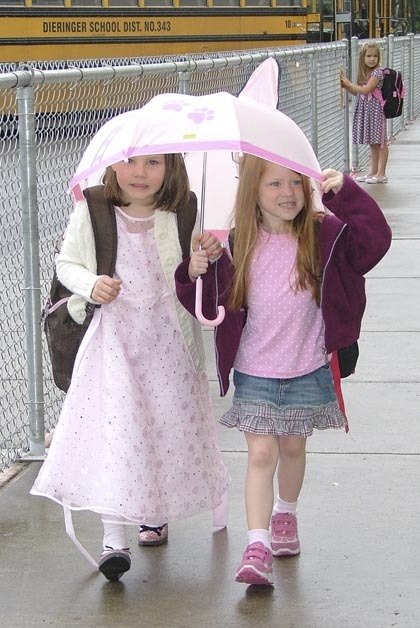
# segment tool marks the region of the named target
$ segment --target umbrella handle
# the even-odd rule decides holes
[[[202,278],[198,277],[196,281],[195,311],[196,317],[200,323],[215,327],[219,325],[223,321],[225,317],[225,308],[222,306],[218,306],[218,315],[214,320],[210,320],[204,317],[202,313]]]

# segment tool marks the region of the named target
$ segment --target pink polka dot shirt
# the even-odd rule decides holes
[[[269,234],[261,231],[251,266],[247,320],[242,334],[239,348],[234,365],[234,369],[249,375],[279,379],[296,377],[312,372],[326,363],[327,359],[324,346],[324,325],[321,313],[309,290],[296,290],[295,265],[297,250],[297,240],[292,234]]]

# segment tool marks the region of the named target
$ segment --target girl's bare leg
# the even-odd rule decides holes
[[[374,176],[378,176],[379,160],[379,155],[380,145],[378,144],[373,144],[375,145],[370,145],[371,159],[371,166],[370,175]]]
[[[246,480],[245,495],[246,510],[248,526],[248,530],[261,529],[267,529],[268,531],[274,501],[273,486],[273,480],[279,457],[279,450],[278,439],[273,436],[256,435],[249,433],[245,433],[248,446],[248,464]]]
[[[385,177],[386,175],[386,170],[389,152],[388,145],[379,148],[379,157],[377,175],[375,176],[381,177]]]
[[[273,583],[272,552],[270,542],[269,525],[274,502],[273,487],[273,480],[279,456],[278,439],[273,436],[258,435],[245,432],[248,448],[248,464],[246,480],[245,497],[248,528],[248,543],[236,572],[235,581],[249,584],[270,585]]]
[[[279,447],[280,455],[278,473],[279,495],[275,504],[271,526],[270,542],[273,555],[278,556],[285,556],[296,555],[300,553],[300,545],[297,528],[296,508],[305,473],[306,453],[306,438],[294,436],[279,437]]]
[[[287,502],[297,502],[304,479],[306,463],[306,438],[295,436],[286,436],[278,438],[279,446],[279,456],[278,477],[279,495],[281,499]]]

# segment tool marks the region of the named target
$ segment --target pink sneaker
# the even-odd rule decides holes
[[[297,528],[297,520],[295,514],[285,513],[279,513],[273,515],[271,519],[271,544],[272,554],[275,556],[279,556],[296,555],[300,553],[300,546]]]
[[[269,550],[260,542],[255,542],[247,546],[243,554],[242,561],[237,570],[235,580],[246,584],[267,585],[272,585],[273,582],[272,567],[273,560]]]
[[[154,546],[161,545],[167,543],[168,539],[168,524],[163,524],[163,525],[155,527],[144,525],[139,525],[138,540],[138,544],[141,546]]]

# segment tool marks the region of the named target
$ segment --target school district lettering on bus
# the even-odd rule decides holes
[[[89,14],[77,15],[74,9],[70,14],[66,10],[42,11],[42,15],[33,9],[7,12],[0,7],[0,62],[25,62],[82,59],[111,57],[131,57],[198,52],[208,52],[222,50],[289,45],[306,41],[307,7],[241,7],[220,9],[216,7],[197,9],[186,7],[168,9],[164,7],[145,9],[119,14],[106,9],[89,10]]]
[[[194,40],[201,40],[203,28],[202,21],[193,16],[178,15],[171,17],[159,15],[145,16],[140,19],[112,18],[93,18],[87,17],[75,19],[63,17],[39,20],[31,17],[22,22],[19,18],[8,17],[6,24],[0,20],[0,31],[7,26],[7,38],[9,43],[29,37],[33,43],[60,41],[67,44],[71,44],[106,41],[111,43],[138,38],[159,37],[163,39],[184,40],[188,37]],[[206,17],[206,26],[214,39],[224,40],[228,37],[239,40],[252,40],[256,32],[262,33],[265,40],[277,38],[279,31],[305,37],[305,20],[300,16],[293,20],[288,16],[279,16],[267,21],[267,17],[255,15],[242,17],[239,32],[237,16],[225,15],[222,21],[219,16],[212,14]]]
[[[86,34],[84,33],[99,34],[107,33],[114,34],[122,33],[126,34],[133,33],[162,32],[171,32],[172,28],[171,20],[147,20],[125,21],[107,21],[91,21],[87,22],[73,21],[44,21],[42,24],[42,32],[45,34]]]

